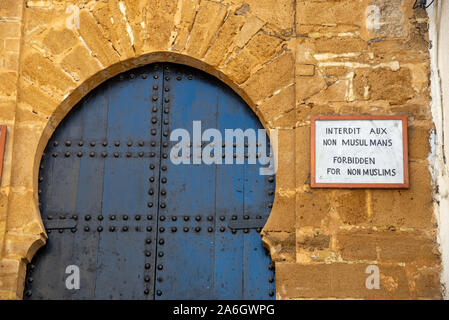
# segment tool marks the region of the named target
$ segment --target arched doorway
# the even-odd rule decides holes
[[[67,116],[50,139],[42,159],[39,180],[39,194],[42,216],[49,238],[46,246],[37,253],[28,267],[24,298],[32,299],[274,299],[274,273],[269,256],[263,247],[259,232],[269,215],[274,196],[274,176],[259,175],[260,164],[209,165],[203,164],[174,164],[169,157],[175,143],[170,141],[170,131],[179,128],[191,129],[194,121],[201,121],[202,129],[215,128],[222,132],[226,129],[262,129],[260,122],[243,100],[225,85],[209,75],[192,68],[173,64],[152,64],[120,75],[107,81],[87,95]],[[74,284],[79,270],[79,289]]]

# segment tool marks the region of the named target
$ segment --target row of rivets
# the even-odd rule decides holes
[[[73,233],[77,232],[77,228],[72,228],[66,229],[60,228],[62,229],[57,229],[59,233],[63,233],[65,229],[66,230],[70,230]],[[111,232],[116,232],[119,228],[115,226],[111,226],[107,229]],[[120,231],[127,232],[130,230],[130,227],[126,226],[123,226]],[[191,229],[198,233],[202,230],[202,228],[198,226],[194,228]],[[172,233],[176,233],[178,231],[177,227],[171,227],[171,229],[170,229]],[[99,226],[95,229],[99,232],[101,232],[105,229],[101,226]],[[191,228],[187,227],[183,227],[182,231],[187,232],[189,232]],[[147,225],[146,229],[147,233],[152,231],[152,227]],[[160,234],[165,232],[165,228],[160,226],[159,230]],[[92,229],[88,226],[85,226],[84,229],[85,232],[88,232]],[[207,231],[210,232],[214,232],[214,228],[208,226]],[[219,231],[221,232],[225,232],[227,228],[223,227],[220,227]],[[136,231],[141,231],[140,227],[136,225],[135,230]],[[244,229],[244,233],[248,233],[250,229]],[[51,233],[53,229],[49,229],[46,233]],[[237,231],[232,229],[231,232],[235,234],[236,232]],[[257,231],[260,232],[260,230]]]
[[[127,146],[130,147],[134,145],[134,141],[129,140],[125,142]],[[137,143],[138,146],[141,147],[145,146],[145,141],[140,140]],[[103,141],[98,143],[105,147],[108,146],[109,141]],[[68,147],[72,146],[72,141],[68,140],[63,144]],[[94,147],[97,145],[97,141],[91,141],[88,146]],[[118,147],[122,144],[120,141],[116,141],[112,144],[116,147]],[[81,140],[78,142],[78,146],[84,146],[85,142]],[[59,146],[59,142],[54,140],[53,145],[55,147]]]
[[[70,215],[72,216],[61,215],[57,217],[51,216],[53,215],[49,215],[45,217],[47,220],[58,219],[64,220],[65,219],[69,219],[78,220],[78,215]],[[120,218],[119,216],[115,215],[111,215],[107,218],[112,221]],[[85,221],[89,221],[93,218],[91,215],[87,215],[83,217]],[[100,221],[104,220],[104,215],[98,215],[96,220]],[[125,222],[131,218],[127,215],[123,215],[122,218]],[[194,217],[196,221],[201,221],[203,217],[198,215]],[[142,215],[135,215],[134,218],[137,221],[141,220]],[[189,216],[181,216],[179,217],[183,217],[184,221],[189,221],[191,217]],[[207,221],[213,221],[215,217],[211,216],[207,216]],[[147,215],[146,218],[148,220],[152,220],[154,215]],[[171,219],[173,221],[178,221],[178,216],[172,216]],[[226,217],[222,215],[219,218],[220,221],[225,221]],[[165,221],[166,217],[163,215],[161,215],[160,218],[161,221]],[[237,220],[238,218],[235,214],[230,218],[233,220]],[[249,219],[249,215],[245,215],[243,219]],[[262,218],[259,214],[256,219],[260,219]]]
[[[107,229],[111,232],[114,232],[118,230],[116,226],[111,226]],[[202,228],[198,226],[191,229],[197,233],[201,232]],[[126,226],[121,227],[121,231],[126,232],[130,231],[130,227]],[[171,227],[170,230],[172,233],[176,233],[179,229],[176,227]],[[190,231],[189,227],[183,226],[182,230],[186,233]],[[214,227],[208,227],[206,231],[210,233],[214,232]],[[104,230],[102,226],[98,226],[96,230],[101,233]],[[220,227],[218,230],[223,233],[226,231],[226,227]],[[84,229],[85,232],[88,232],[92,229],[88,226],[85,226]],[[152,227],[147,225],[146,230],[148,232],[152,232]],[[165,228],[160,226],[159,231],[161,233],[165,233]],[[231,234],[236,234],[237,230],[231,228]],[[71,228],[70,231],[74,233],[77,231],[77,228]],[[251,231],[248,229],[243,229],[243,233],[248,233]],[[140,227],[136,226],[134,231],[141,231]],[[65,229],[58,229],[59,233],[63,233]],[[255,231],[259,232],[262,230],[258,227]],[[51,233],[51,230],[47,230],[47,233]]]
[[[114,232],[120,229],[120,228],[115,226],[111,226],[107,229],[111,232]],[[131,228],[128,226],[123,226],[121,229],[121,231],[126,232],[130,231]],[[102,226],[98,226],[96,230],[99,232],[101,232],[104,230]],[[135,226],[134,229],[135,231],[139,232],[141,231],[141,227],[137,226]],[[84,229],[85,232],[88,232],[92,229],[88,226],[85,226]],[[146,226],[146,231],[151,231],[153,227],[149,226],[147,228]],[[76,232],[76,228],[74,228],[73,227],[72,232]],[[62,233],[64,229],[59,229],[60,233]]]
[[[215,145],[216,145],[214,141],[210,142],[202,142],[197,144],[196,146],[199,147],[204,147],[206,146],[215,147]],[[190,148],[190,147],[194,146],[190,142],[185,145]],[[245,148],[249,147],[249,146],[248,142],[245,142],[244,145]],[[222,148],[224,148],[226,147],[226,143],[224,142],[222,142]],[[233,142],[233,148],[235,148],[237,147],[237,143],[235,142]],[[261,143],[257,143],[256,146],[261,146]],[[268,155],[270,155],[269,153]]]
[[[77,228],[70,228],[72,229],[67,229],[69,230],[73,233],[76,233],[77,232]],[[63,233],[66,229],[60,228],[62,229],[57,229],[59,233]],[[53,229],[49,229],[45,231],[48,233],[49,234],[51,233]]]
[[[68,219],[78,220],[78,215],[74,215],[67,217],[64,215],[59,215],[59,219],[63,220],[67,218]],[[107,218],[112,221],[113,221],[119,218],[115,215],[111,215]],[[91,215],[87,215],[83,217],[85,221],[89,221],[93,218]],[[140,221],[142,217],[141,215],[135,215],[133,220]],[[100,215],[96,217],[98,221],[104,221],[104,216]],[[123,221],[128,221],[130,217],[127,215],[123,215],[122,218]],[[183,216],[183,221],[190,221],[191,216]],[[215,218],[212,216],[208,216],[206,221],[212,222]],[[200,222],[202,218],[201,216],[195,216],[195,221]],[[160,221],[165,221],[166,217],[162,214],[159,218]],[[174,222],[178,220],[178,216],[172,216],[171,219]],[[147,220],[152,220],[153,216],[148,214],[146,217]],[[221,215],[219,218],[220,221],[225,221],[226,217]],[[55,218],[51,215],[47,215],[47,220],[51,220]],[[242,219],[246,220],[250,219],[249,215],[245,215]],[[237,215],[233,215],[230,220],[237,220]],[[165,208],[166,204],[161,202],[161,207]],[[260,219],[262,218],[259,214],[256,219]],[[153,204],[149,202],[149,206],[153,206]]]
[[[64,157],[69,157],[76,154],[78,157],[82,157],[85,153],[82,151],[73,152],[67,151],[63,151],[59,153],[57,152],[52,152],[52,157],[58,157],[59,154],[66,156]],[[103,157],[108,157],[108,152],[104,151],[99,154]],[[144,157],[145,153],[141,151],[135,153],[140,157]],[[115,157],[119,157],[122,153],[116,152],[110,153]],[[186,157],[192,157],[192,153],[188,151],[183,155]],[[97,156],[95,152],[91,151],[92,152],[86,153],[90,155],[89,156],[93,157]],[[130,152],[123,153],[128,157],[132,157],[133,153]],[[155,157],[156,154],[153,151],[147,154],[151,157]],[[163,153],[162,155],[164,159],[168,158],[168,153]],[[244,157],[249,159],[249,154],[245,152]],[[210,157],[214,157],[215,153],[211,152],[209,155]],[[203,157],[202,153],[199,153],[197,157],[199,158]],[[260,158],[260,154],[258,152],[255,156],[256,158]],[[237,158],[237,154],[233,152],[233,158]],[[176,158],[180,157],[178,153],[173,156]],[[226,155],[225,153],[222,153],[222,158],[224,159]],[[167,136],[169,135],[168,131],[162,135]],[[165,142],[164,147],[166,147],[169,145]]]
[[[64,219],[72,219],[77,220],[79,215],[73,215],[69,216],[63,215],[59,215],[58,218],[63,220]],[[113,221],[120,218],[120,216],[114,215],[109,215],[108,218],[109,220]],[[85,215],[84,218],[85,221],[90,221],[93,217],[90,215]],[[183,217],[183,221],[189,221],[192,216],[179,216],[179,217]],[[198,215],[194,217],[195,221],[201,221],[203,216]],[[130,216],[126,215],[122,215],[121,218],[125,221],[129,220]],[[207,221],[212,222],[214,219],[214,217],[209,215],[206,218]],[[99,215],[95,217],[100,221],[104,220],[104,215]],[[137,221],[141,220],[142,215],[135,215],[134,218]],[[219,218],[220,221],[225,221],[227,216],[222,215]],[[178,216],[171,216],[171,221],[176,221],[178,220]],[[250,219],[250,215],[244,215],[242,219],[246,220]],[[146,218],[148,220],[152,220],[154,215],[147,215]],[[231,217],[232,220],[237,220],[238,216],[233,214]],[[166,217],[163,215],[161,215],[160,218],[161,221],[165,221]],[[48,215],[46,219],[51,220],[54,218],[52,215]],[[257,214],[256,219],[262,219],[262,216],[258,215]]]
[[[186,152],[182,157],[192,158],[193,157],[192,153],[188,152]],[[176,159],[180,158],[179,154],[175,154],[172,156]],[[211,157],[214,157],[216,153],[212,152],[208,155]],[[223,152],[221,156],[224,160],[226,158],[226,154],[224,153]],[[197,155],[197,158],[201,158],[203,157],[202,153],[201,153]],[[245,158],[249,158],[249,154],[245,152],[244,156]],[[237,154],[235,153],[233,153],[233,158],[235,159],[237,158]],[[257,158],[260,158],[260,153],[258,153],[254,156]]]
[[[272,272],[271,273],[272,275],[268,278],[268,282],[272,284],[273,282],[274,284],[274,273],[275,267],[273,262],[270,262],[269,266],[268,264],[268,270]],[[275,291],[271,289],[270,289],[268,293],[269,296],[272,297],[275,295]],[[268,255],[268,252],[267,253]]]
[[[201,227],[197,226],[198,227],[192,228],[195,232],[199,232],[201,231]],[[178,229],[176,228],[178,227],[172,227],[171,230],[172,233],[176,233]],[[159,230],[160,233],[164,233],[165,232],[165,228],[164,227],[160,227]],[[209,227],[207,229],[208,232],[213,232],[215,228]],[[189,227],[183,227],[183,231],[186,232],[187,232],[190,230]],[[223,227],[219,230],[222,232],[224,232],[225,230]],[[223,231],[222,230],[223,228]]]
[[[134,79],[139,76],[133,73],[128,73],[130,74],[120,74],[119,77],[120,80],[124,80],[124,79],[129,77],[129,79]],[[146,79],[148,78],[148,74],[144,73],[140,74],[140,76],[142,79]],[[159,77],[156,75],[155,74],[154,79],[156,79]],[[157,70],[156,68],[155,70]]]
[[[68,219],[78,220],[78,215],[74,215],[66,217],[68,216],[65,215],[59,215],[59,219],[63,220],[67,218]],[[51,215],[47,215],[47,220],[52,220],[54,217]],[[56,218],[58,218],[57,216]]]
[[[154,261],[151,257],[152,240],[149,236],[145,241],[146,247],[144,251],[145,258],[144,271],[144,283],[147,285],[151,285],[151,281],[152,277],[148,272],[150,272],[151,266]],[[159,118],[156,114],[159,110],[159,91],[159,84],[153,84],[153,91],[156,93],[152,95],[152,100],[154,104],[152,107],[152,111],[155,115],[150,119],[152,125],[155,125],[159,123]],[[154,196],[156,192],[151,185],[157,180],[157,172],[156,176],[152,175],[148,179],[150,186],[148,190],[149,199],[147,202],[147,207],[151,209],[154,207],[154,203],[155,199]],[[155,158],[157,154],[156,150],[152,149],[150,153],[150,158]],[[150,129],[150,134],[156,137],[158,130],[153,128],[154,129]],[[155,141],[151,141],[150,146],[155,149],[159,144]],[[152,171],[156,168],[155,164],[151,163],[148,170]],[[147,295],[151,292],[149,288],[144,288],[144,294]],[[149,226],[145,229],[148,233],[153,231],[153,227]],[[154,79],[158,79],[159,77],[156,73],[153,77]]]
[[[28,267],[27,270],[27,280],[25,284],[25,286],[29,289],[24,292],[25,297],[31,297],[32,295],[32,289],[31,285],[33,282],[32,273],[35,267],[35,265],[31,263]]]
[[[169,120],[168,116],[171,109],[166,104],[170,103],[170,88],[167,84],[164,87],[164,92],[166,93],[163,98],[163,114],[162,119],[163,127],[162,136],[164,141],[162,143],[162,147],[167,148],[170,142],[168,141],[169,131],[168,124],[169,126]],[[165,232],[165,227],[161,224],[158,229],[158,238],[159,238],[158,242],[160,246],[164,245],[164,239],[159,236]],[[167,71],[170,69],[166,65],[165,69],[165,73],[164,77],[167,82],[171,80],[171,78]],[[158,246],[158,256],[160,260],[164,255],[163,248]],[[169,158],[167,153],[165,151],[161,151],[162,162]],[[164,211],[167,207],[167,202],[160,202],[159,207]],[[167,177],[163,176],[159,179],[161,184],[166,184],[168,181]],[[160,273],[164,267],[162,263],[157,264],[157,269]],[[161,164],[162,173],[167,170],[167,166],[162,163]],[[162,296],[162,290],[156,289],[156,296]],[[172,233],[176,233],[179,230],[174,226],[170,229]],[[166,220],[166,216],[162,215],[158,218],[162,222]],[[166,192],[163,188],[160,192],[162,196],[166,196]],[[158,283],[162,282],[162,277],[158,276],[157,281]],[[176,221],[178,219],[172,216],[172,221]]]
[[[109,220],[113,221],[119,218],[117,215],[109,215],[108,218]],[[91,215],[87,215],[83,217],[85,221],[89,221],[93,218],[92,217]],[[134,218],[137,221],[142,220],[140,219],[144,216],[140,215],[135,215]],[[127,215],[123,215],[121,216],[124,221],[126,221],[131,218]],[[98,215],[97,218],[100,222],[101,221],[104,219],[104,216],[102,215]],[[153,216],[152,215],[148,215],[146,216],[147,220],[152,220],[153,218]],[[78,217],[77,215],[73,215],[72,218],[76,220]],[[51,216],[46,217],[50,220],[51,220]],[[59,218],[64,219],[64,215]]]
[[[60,154],[65,156],[67,158],[71,156],[72,154],[75,155],[80,158],[84,156],[84,152],[79,151],[77,152],[61,152]],[[147,154],[150,158],[153,158],[157,155],[153,152],[148,153],[140,152],[139,152],[134,154],[138,156],[139,157],[143,157]],[[134,153],[130,152],[127,152],[123,154],[125,157],[129,158],[133,157]],[[115,152],[111,154],[113,157],[118,158],[122,156],[122,153],[116,152]],[[100,156],[104,158],[108,157],[109,155],[106,151],[99,153]],[[97,153],[93,152],[89,152],[88,154],[91,158],[96,157]],[[52,156],[56,158],[59,154],[58,152],[54,152],[53,151]],[[168,158],[168,154],[164,154],[163,156],[164,158]]]

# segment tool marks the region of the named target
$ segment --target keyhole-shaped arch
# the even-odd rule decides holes
[[[219,81],[200,71],[175,64],[153,64],[123,73],[107,81],[91,92],[65,117],[52,136],[45,150],[40,167],[39,184],[43,218],[49,238],[47,246],[40,251],[28,272],[26,297],[35,298],[104,298],[233,299],[266,299],[274,297],[274,275],[270,260],[263,248],[259,233],[270,213],[274,196],[274,178],[261,175],[260,166],[247,163],[228,165],[174,165],[169,157],[170,149],[177,143],[169,140],[170,130],[177,128],[191,128],[194,121],[200,121],[204,128],[215,128],[223,133],[228,129],[252,130],[256,132],[263,126],[238,95]],[[83,283],[79,291],[68,293],[61,280],[66,264],[79,265]],[[111,277],[115,279],[113,287],[109,285]],[[53,269],[52,277],[48,277],[49,268]]]

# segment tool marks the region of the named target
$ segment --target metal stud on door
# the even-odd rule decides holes
[[[259,121],[242,100],[221,82],[197,70],[173,64],[155,64],[124,73],[106,82],[90,93],[69,114],[57,129],[48,144],[42,159],[39,177],[39,198],[44,222],[49,238],[47,245],[38,252],[28,267],[24,298],[32,299],[270,299],[274,297],[274,274],[270,259],[262,245],[259,233],[268,216],[274,195],[274,178],[258,175],[259,165],[174,165],[170,160],[170,151],[175,142],[170,142],[170,132],[177,128],[191,129],[193,121],[201,121],[203,128],[232,129],[261,128]],[[79,269],[80,287],[66,285],[75,275],[66,272],[74,266]]]

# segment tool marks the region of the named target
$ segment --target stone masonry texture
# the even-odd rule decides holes
[[[436,238],[437,226],[433,213],[434,188],[429,170],[430,137],[433,127],[430,109],[429,66],[427,16],[423,9],[412,9],[414,0],[79,0],[0,0],[0,123],[9,126],[0,192],[0,299],[22,299],[26,265],[37,250],[45,244],[46,237],[39,211],[37,185],[40,159],[49,137],[63,118],[84,95],[105,80],[131,68],[155,62],[175,62],[201,69],[221,79],[240,95],[257,115],[265,127],[279,129],[279,160],[276,184],[276,196],[271,215],[261,234],[276,266],[277,299],[442,299],[442,290],[439,280],[441,264]],[[410,188],[405,190],[310,189],[310,115],[326,115],[406,115],[408,119],[410,172]],[[368,265],[378,265],[380,273],[380,290],[368,290],[365,285]]]

